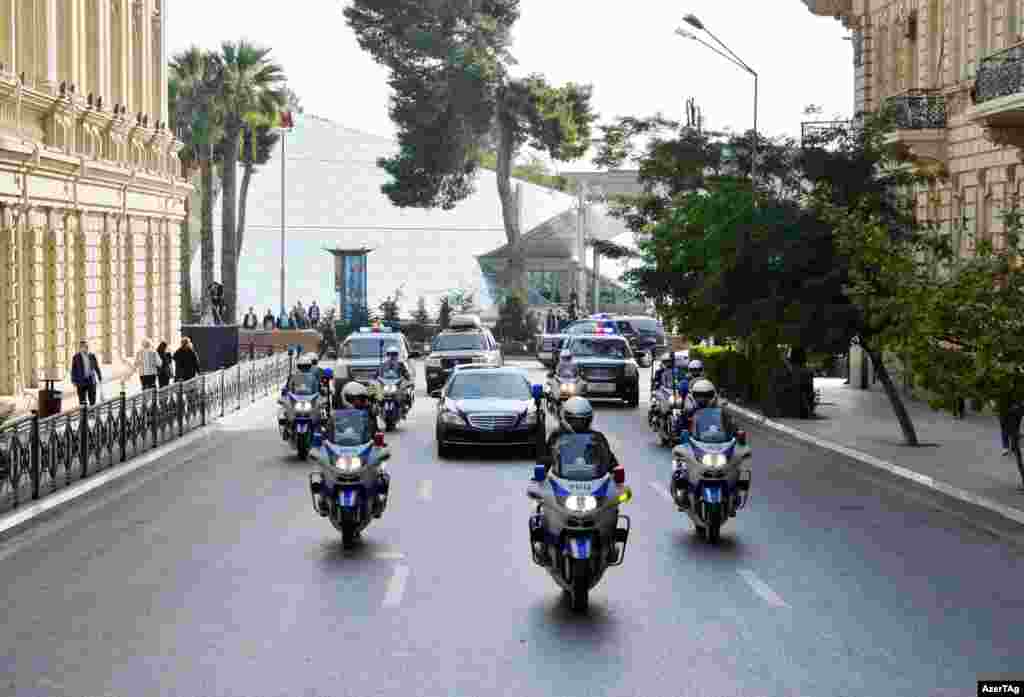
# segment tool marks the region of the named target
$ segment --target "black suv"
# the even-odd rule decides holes
[[[602,334],[575,336],[570,338],[565,348],[571,353],[573,364],[577,367],[578,373],[583,382],[580,395],[590,399],[620,399],[633,409],[639,405],[639,380],[638,367],[629,343],[624,336]]]
[[[426,382],[428,395],[441,389],[447,381],[456,365],[476,363],[494,367],[503,367],[503,357],[501,349],[489,329],[483,326],[475,316],[456,316],[451,319],[449,328],[441,332],[434,338],[430,352],[425,360]]]
[[[668,341],[663,325],[655,318],[644,316],[615,316],[614,319],[621,334],[627,338],[640,366],[649,367],[657,357],[668,351]]]

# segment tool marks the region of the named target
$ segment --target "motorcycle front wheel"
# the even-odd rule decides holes
[[[572,589],[570,596],[572,610],[576,612],[584,612],[588,609],[589,601],[590,580],[588,560],[574,560],[573,571]]]

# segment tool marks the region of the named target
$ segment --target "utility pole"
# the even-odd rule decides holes
[[[586,296],[585,255],[585,228],[586,186],[584,182],[580,181],[577,188],[577,203],[578,207],[577,228],[577,245],[578,263],[579,263],[575,285],[577,296],[580,300],[582,304]],[[578,309],[582,315],[582,307]]]

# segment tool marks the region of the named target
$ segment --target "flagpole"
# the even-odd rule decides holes
[[[280,294],[280,317],[285,318],[285,294],[286,272],[285,258],[286,250],[286,234],[285,221],[286,215],[285,210],[286,202],[285,185],[286,141],[287,129],[281,128],[281,135],[281,241]]]

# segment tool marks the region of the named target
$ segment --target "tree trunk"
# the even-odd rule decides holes
[[[240,126],[232,124],[225,129],[225,136],[223,144],[222,197],[222,207],[221,282],[224,287],[224,311],[223,320],[225,324],[235,324],[237,308],[237,277],[238,243],[236,235],[237,172],[239,149],[238,145]]]
[[[498,140],[496,170],[496,182],[502,209],[503,224],[505,229],[507,241],[510,246],[510,253],[507,263],[506,276],[510,288],[513,292],[521,295],[525,293],[527,285],[524,254],[521,248],[521,232],[518,203],[511,185],[511,172],[513,155],[512,124],[504,114],[498,113]]]
[[[247,200],[251,178],[255,168],[250,163],[246,163],[243,167],[243,174],[239,191],[238,204],[237,243],[236,264],[240,259],[244,242],[244,236],[246,220]]]
[[[906,409],[902,398],[892,380],[883,362],[881,352],[868,346],[862,339],[860,345],[870,358],[873,367],[889,399],[902,431],[906,444],[914,447],[919,446],[915,428],[909,414]]]
[[[213,181],[213,164],[208,152],[207,157],[202,160],[202,176],[201,245],[201,280],[202,284],[201,293],[201,316],[205,316],[210,307],[209,289],[214,280],[214,256],[215,252],[213,226],[213,206],[214,202]]]
[[[182,323],[191,325],[194,321],[192,317],[193,311],[191,280],[191,212],[189,208],[189,200],[186,196],[185,203],[185,217],[181,225],[180,234],[180,292],[179,301],[181,305],[181,311]]]

